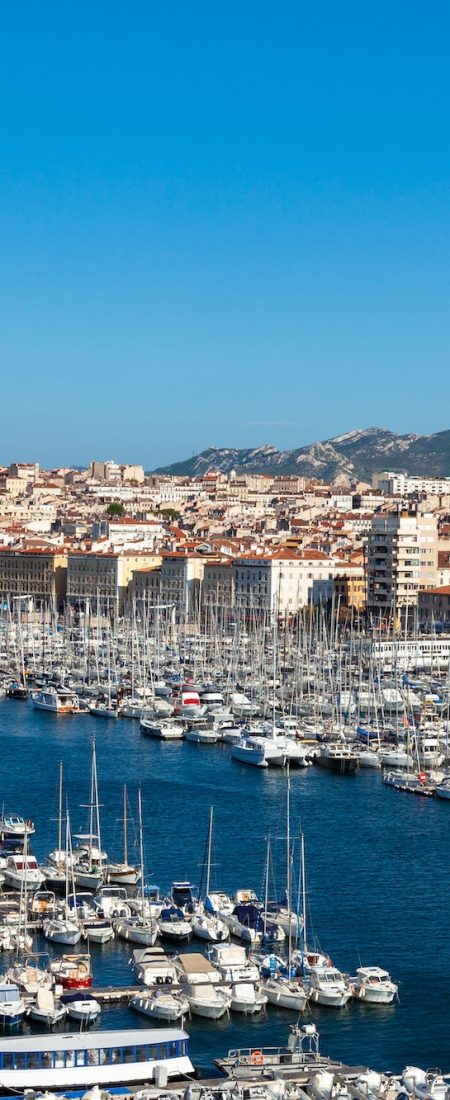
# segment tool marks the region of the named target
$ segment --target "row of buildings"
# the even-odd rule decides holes
[[[228,475],[213,471],[194,479],[145,475],[142,468],[109,462],[93,462],[88,470],[64,469],[43,472],[36,464],[14,464],[0,471],[0,598],[5,606],[16,600],[51,601],[58,609],[113,606],[119,614],[134,601],[149,607],[167,607],[181,620],[212,606],[291,615],[308,606],[333,606],[379,617],[404,615],[408,609],[417,608],[419,619],[429,622],[445,618],[449,610],[444,589],[450,594],[450,498],[446,479],[413,479],[385,472],[374,475],[373,483],[327,483],[300,477],[268,477],[260,474]]]

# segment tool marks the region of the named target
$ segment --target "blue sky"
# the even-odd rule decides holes
[[[450,141],[449,5],[442,3],[287,2],[167,3],[47,3],[4,5],[0,17],[0,352],[3,408],[0,462],[33,458],[46,465],[87,463],[92,457],[142,462],[148,468],[180,459],[209,446],[255,446],[268,441],[284,449],[371,424],[424,434],[450,428]]]

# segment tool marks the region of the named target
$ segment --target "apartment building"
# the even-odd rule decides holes
[[[85,605],[88,600],[93,608],[109,606],[115,608],[119,613],[123,611],[128,590],[134,572],[142,568],[156,566],[160,563],[160,557],[151,553],[129,551],[100,553],[92,551],[81,551],[68,554],[67,561],[67,598],[73,604],[80,607]]]
[[[3,549],[0,553],[0,594],[3,599],[10,600],[20,596],[32,598],[37,603],[49,600],[53,601],[57,607],[62,607],[66,594],[67,564],[67,553],[60,548],[56,550],[48,549]]]
[[[436,580],[438,540],[436,515],[403,511],[398,513],[374,517],[368,537],[367,579],[368,583],[368,606],[372,609],[397,611],[404,607],[417,604],[418,591],[434,586]]]

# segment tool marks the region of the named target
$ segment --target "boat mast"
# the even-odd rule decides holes
[[[138,810],[139,832],[140,859],[141,883],[142,920],[144,925],[147,923],[145,909],[145,897],[144,874],[144,860],[143,837],[142,806],[142,793],[139,787],[138,794]]]
[[[59,770],[59,788],[58,811],[58,856],[57,858],[58,866],[60,866],[62,846],[62,808],[63,786],[63,763],[60,761]]]
[[[211,805],[210,812],[208,840],[207,868],[206,883],[206,897],[208,897],[210,890],[210,881],[211,861],[212,845],[213,823],[213,817],[214,807]]]
[[[290,763],[288,758],[287,765],[287,816],[286,839],[286,880],[287,902],[288,930],[288,975],[290,978],[292,940],[291,929],[291,859],[290,818]]]
[[[270,843],[270,834],[267,839],[266,860],[265,876],[264,919],[264,939],[267,940],[267,930],[268,908],[268,900],[269,878]]]
[[[123,797],[124,819],[124,862],[125,866],[128,866],[127,836],[127,789],[125,784],[123,790]]]

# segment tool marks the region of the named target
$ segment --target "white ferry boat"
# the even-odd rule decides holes
[[[152,1080],[184,1076],[195,1072],[188,1054],[188,1035],[184,1030],[176,1028],[164,1029],[147,1029],[87,1032],[54,1035],[50,1034],[0,1039],[0,1091],[10,1093],[28,1089],[33,1090],[81,1088],[96,1085],[101,1087],[134,1084]]]

